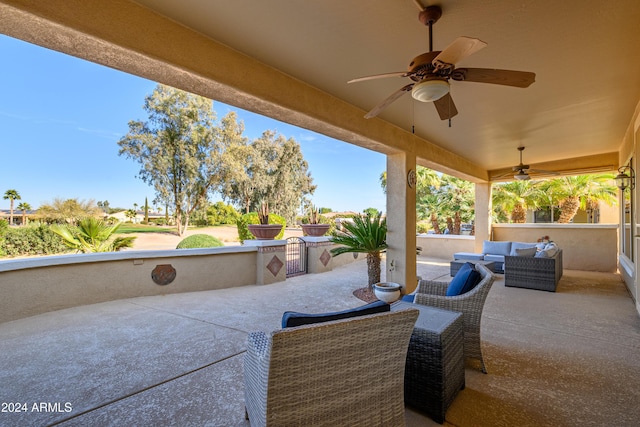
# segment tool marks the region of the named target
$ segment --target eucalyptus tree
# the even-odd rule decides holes
[[[284,217],[287,223],[291,224],[295,223],[297,212],[297,207],[308,201],[307,197],[313,194],[317,186],[313,185],[313,179],[308,169],[308,163],[304,158],[299,145],[293,138],[286,139],[280,134],[275,141],[278,154],[277,166],[274,172],[273,193],[270,198],[274,206],[273,212]]]
[[[147,121],[129,121],[129,132],[117,142],[120,147],[119,154],[134,160],[141,165],[139,176],[145,183],[152,185],[156,193],[156,199],[165,203],[173,210],[179,236],[183,236],[188,227],[190,215],[207,199],[208,195],[219,183],[219,173],[221,169],[221,148],[217,141],[217,130],[214,126],[215,117],[211,100],[164,85],[158,85],[153,92],[145,98],[144,109],[148,116]]]
[[[22,203],[18,204],[17,209],[21,211],[22,213],[22,226],[26,225],[27,218],[26,217],[26,213],[27,211],[32,209],[31,205],[29,203],[25,202],[20,202]]]
[[[10,212],[9,225],[13,225],[14,202],[16,200],[21,200],[21,197],[17,190],[13,189],[10,189],[5,192],[3,199],[8,200],[6,199],[10,200]]]
[[[314,193],[316,187],[308,170],[308,164],[304,159],[298,143],[292,138],[288,139],[272,130],[267,130],[258,138],[250,141],[237,135],[233,140],[229,139],[225,154],[224,183],[220,189],[224,198],[246,213],[258,210],[263,204],[268,205],[271,212],[282,216],[291,224],[295,219],[297,207],[303,204],[305,197]]]

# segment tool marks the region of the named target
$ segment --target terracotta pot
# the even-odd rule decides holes
[[[382,301],[389,303],[392,303],[400,299],[401,295],[401,285],[397,283],[391,282],[381,282],[374,284],[374,292],[377,298]]]
[[[330,228],[330,224],[302,224],[302,228],[304,235],[308,236],[317,237],[323,236]]]
[[[259,240],[273,240],[281,231],[284,225],[278,224],[249,224],[248,227],[249,231]]]

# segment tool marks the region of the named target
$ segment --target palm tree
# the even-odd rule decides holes
[[[32,208],[30,204],[26,202],[21,202],[17,207],[18,210],[22,211],[22,226],[26,225],[27,221],[26,215],[26,211],[31,210]]]
[[[20,194],[14,189],[10,189],[5,192],[5,193],[3,198],[6,200],[10,200],[10,214],[9,225],[13,225],[14,202],[14,200],[20,200],[21,198]]]
[[[103,221],[94,217],[88,217],[80,220],[77,227],[66,225],[53,224],[50,229],[63,238],[65,245],[82,253],[105,252],[113,252],[132,247],[136,237],[119,237],[111,238],[119,227],[120,223],[110,226],[106,225]]]
[[[353,222],[342,222],[345,232],[335,232],[332,237],[333,243],[339,246],[330,250],[333,256],[335,256],[346,253],[366,253],[368,280],[368,286],[369,290],[373,290],[373,284],[380,282],[381,266],[381,255],[387,248],[386,238],[387,228],[386,219],[382,219],[381,211],[374,215],[370,211],[365,215],[353,216]]]
[[[493,190],[492,203],[498,217],[502,213],[510,213],[510,218],[513,223],[526,223],[526,213],[527,209],[534,209],[538,206],[537,182],[533,181],[514,181],[512,182],[495,184]]]
[[[598,174],[594,175],[586,175],[568,176],[557,179],[551,180],[552,191],[557,194],[560,200],[560,216],[557,223],[569,223],[574,217],[579,209],[593,208],[600,200],[612,206],[617,202],[617,188],[614,183],[612,174]]]

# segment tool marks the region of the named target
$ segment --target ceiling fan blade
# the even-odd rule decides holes
[[[405,71],[401,72],[393,72],[374,75],[362,77],[350,80],[346,83],[352,83],[370,80],[382,78],[393,77],[406,77],[413,74]]]
[[[388,97],[376,106],[364,116],[367,119],[372,118],[376,116],[389,105],[402,96],[405,92],[409,92],[413,87],[415,83],[411,83],[407,85],[394,92]]]
[[[444,68],[438,65],[440,64],[455,64],[465,58],[487,46],[487,44],[481,40],[462,36],[457,38],[455,41],[448,46],[433,59],[433,64],[438,68]]]
[[[557,172],[544,170],[534,169],[528,169],[528,173],[533,173],[539,175],[553,175],[555,176],[560,174]]]
[[[458,68],[452,73],[451,78],[458,81],[465,81],[487,83],[517,87],[521,88],[525,88],[531,85],[535,80],[535,73],[509,70],[473,68]]]
[[[433,102],[436,108],[441,119],[442,120],[446,120],[456,116],[458,112],[451,96],[449,92],[446,95],[439,99]]]

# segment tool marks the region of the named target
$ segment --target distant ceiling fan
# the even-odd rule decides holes
[[[478,39],[466,37],[459,37],[442,51],[433,51],[432,42],[432,26],[441,17],[442,13],[440,6],[430,6],[421,10],[419,14],[419,20],[429,28],[429,51],[414,58],[409,65],[408,71],[386,73],[358,78],[348,81],[351,83],[387,77],[408,77],[413,81],[393,93],[366,114],[364,118],[371,118],[376,116],[384,109],[407,92],[411,92],[413,98],[421,102],[433,102],[442,120],[450,119],[458,113],[449,91],[450,87],[449,80],[488,83],[524,88],[532,84],[535,80],[535,73],[509,70],[473,68],[456,68],[455,64],[470,55],[485,47],[486,43]]]
[[[558,175],[555,172],[533,169],[528,165],[523,164],[522,158],[525,147],[520,145],[517,149],[518,149],[520,153],[520,163],[516,166],[512,166],[512,172],[508,173],[495,177],[496,178],[502,178],[511,175],[513,172],[513,177],[517,180],[530,180],[531,178],[529,174],[530,172],[534,173],[550,175]]]

